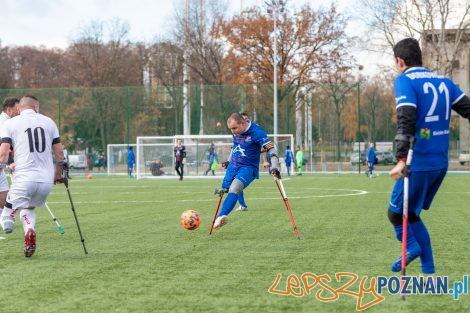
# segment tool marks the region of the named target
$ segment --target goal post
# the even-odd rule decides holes
[[[174,148],[177,144],[178,139],[181,139],[186,148],[186,157],[184,167],[184,176],[188,178],[194,177],[221,177],[225,174],[225,170],[221,168],[221,163],[228,160],[231,152],[232,144],[232,135],[177,135],[175,136],[141,136],[137,137],[136,146],[136,175],[137,179],[148,178],[175,178],[177,177],[174,167],[175,163],[174,152]],[[287,144],[293,148],[293,134],[278,134],[277,136],[269,135],[272,141],[277,143],[278,152],[282,166],[281,171],[286,172],[284,160],[284,154]],[[214,144],[218,160],[218,165],[213,176],[211,170],[205,175],[209,168],[208,153],[211,144]],[[267,172],[260,162],[260,173]]]

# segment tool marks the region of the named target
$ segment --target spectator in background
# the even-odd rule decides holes
[[[133,147],[129,147],[128,150],[128,173],[129,177],[133,178],[132,174],[135,162],[135,157],[133,149]]]

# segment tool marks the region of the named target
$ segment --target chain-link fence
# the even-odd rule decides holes
[[[303,148],[307,171],[334,171],[355,170],[362,162],[360,153],[365,151],[368,142],[375,142],[378,150],[393,150],[393,140],[396,128],[393,92],[389,89],[371,90],[358,83],[325,85],[317,84],[306,85],[295,88],[279,87],[278,92],[278,133],[294,135],[295,145]],[[91,157],[106,154],[107,144],[135,144],[137,136],[171,136],[183,134],[183,86],[167,87],[151,87],[71,88],[0,90],[0,98],[30,94],[40,99],[40,112],[53,118],[59,127],[63,143],[70,153],[77,151],[86,151]],[[227,117],[233,112],[245,111],[269,133],[273,133],[273,89],[271,85],[190,85],[188,91],[190,135],[208,135],[229,134],[226,124]],[[462,145],[460,141],[460,119],[454,116],[451,123],[450,142],[450,159],[457,169],[464,169],[458,161],[462,150],[468,150],[469,144]]]

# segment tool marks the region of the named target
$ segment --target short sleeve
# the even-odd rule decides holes
[[[11,139],[10,124],[10,120],[7,120],[0,128],[0,138],[7,138]]]
[[[409,79],[405,75],[401,75],[396,78],[394,83],[395,97],[396,108],[407,106],[411,106],[416,108],[417,102],[416,94]]]

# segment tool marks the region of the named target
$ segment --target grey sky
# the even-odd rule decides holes
[[[15,46],[28,45],[65,48],[71,40],[76,37],[81,27],[85,26],[92,20],[98,20],[107,21],[117,17],[130,23],[130,38],[135,41],[151,41],[158,35],[162,35],[171,31],[173,25],[171,21],[175,8],[182,5],[183,0],[0,0],[0,39],[3,46]],[[232,0],[230,11],[235,12],[244,7],[256,4],[263,5],[264,0]],[[336,3],[340,11],[348,12],[353,2],[346,0],[337,0]],[[300,5],[307,2],[318,6],[319,0],[289,0],[288,5]],[[370,55],[354,52],[360,63],[370,63]],[[352,25],[347,31],[357,36],[357,26]],[[325,6],[330,4],[333,0],[324,0],[320,3]],[[366,70],[371,70],[372,65],[366,65]]]

